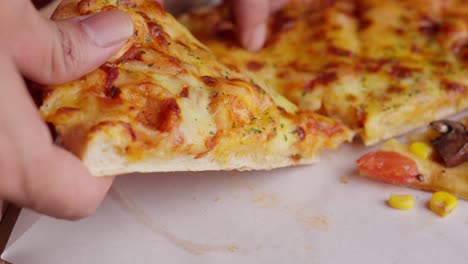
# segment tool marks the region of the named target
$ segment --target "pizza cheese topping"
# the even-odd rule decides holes
[[[261,82],[235,68],[228,67],[218,62],[215,56],[197,40],[156,2],[149,0],[106,1],[102,0],[74,0],[55,14],[54,19],[60,19],[118,9],[129,13],[134,23],[135,33],[121,51],[97,70],[78,80],[50,89],[41,108],[41,113],[45,120],[54,124],[64,146],[83,159],[94,174],[101,175],[138,171],[204,170],[215,169],[264,169],[314,161],[322,148],[333,148],[352,137],[352,133],[337,121],[306,111],[298,111],[294,105]],[[251,61],[249,67],[261,69],[261,63]]]
[[[455,1],[433,0],[429,1],[379,0],[363,0],[359,1],[337,0],[328,2],[327,6],[321,6],[318,11],[315,6],[294,0],[284,9],[273,15],[269,23],[269,32],[265,47],[254,55],[242,49],[234,37],[236,28],[231,14],[226,6],[202,9],[180,17],[181,21],[225,63],[250,72],[304,109],[317,111],[338,118],[359,133],[364,142],[369,145],[405,132],[468,107],[468,78],[468,55],[468,14],[455,10],[461,10],[460,3]],[[419,105],[425,105],[425,112],[421,113]],[[209,23],[211,30],[205,30]]]

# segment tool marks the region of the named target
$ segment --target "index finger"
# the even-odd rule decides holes
[[[239,38],[243,46],[252,51],[256,51],[262,48],[266,37],[267,29],[266,23],[269,15],[270,7],[269,0],[259,0],[255,1],[247,0],[235,0],[233,8],[234,14],[238,29]]]
[[[270,14],[277,11],[285,5],[289,0],[258,0],[254,1],[248,0],[234,0],[233,3],[234,4],[233,9],[235,18],[238,28],[239,38],[243,46],[252,51],[257,51],[263,47],[267,33],[267,22]]]

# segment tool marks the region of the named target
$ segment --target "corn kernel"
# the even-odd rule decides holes
[[[390,206],[393,208],[403,210],[408,210],[413,208],[415,203],[413,197],[410,195],[401,195],[391,194],[389,199],[388,202],[389,206]]]
[[[443,217],[447,215],[454,210],[457,206],[457,201],[456,197],[455,197],[449,193],[441,191],[434,193],[432,197],[429,205],[431,210],[437,214]]]
[[[425,159],[427,159],[432,153],[432,148],[428,143],[424,142],[413,142],[410,146],[409,148],[411,152],[420,158]]]

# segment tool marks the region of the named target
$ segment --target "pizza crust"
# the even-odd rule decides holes
[[[204,171],[237,170],[241,171],[252,170],[268,170],[297,164],[288,153],[276,153],[268,154],[261,150],[249,155],[236,156],[236,153],[230,153],[223,161],[214,156],[212,152],[200,158],[190,155],[178,155],[175,157],[163,158],[150,158],[139,160],[128,160],[115,145],[115,138],[108,135],[108,133],[98,132],[89,139],[87,146],[83,153],[83,162],[93,175],[99,177],[116,175],[135,172],[145,173],[146,172],[166,172],[189,171]],[[315,163],[319,160],[315,157],[304,159],[297,163],[302,165]]]

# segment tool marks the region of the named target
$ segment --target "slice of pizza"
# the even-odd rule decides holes
[[[460,122],[445,120],[436,121],[430,124],[430,128],[426,133],[410,136],[407,142],[402,143],[394,139],[387,141],[380,150],[366,154],[356,161],[360,175],[389,183],[394,184],[432,191],[447,191],[467,200],[468,198],[468,117]]]
[[[119,53],[97,70],[75,81],[47,89],[40,111],[44,119],[54,125],[63,146],[79,157],[95,176],[112,175],[133,172],[270,169],[280,167],[314,162],[322,150],[335,148],[345,141],[352,139],[353,133],[339,122],[311,112],[301,111],[294,105],[261,82],[255,82],[241,73],[230,69],[217,61],[214,55],[158,4],[150,0],[75,0],[57,10],[52,18],[61,19],[118,9],[130,13],[135,26],[134,36]]]
[[[339,119],[359,133],[365,144],[370,145],[411,130],[467,108],[468,104],[468,14],[460,1],[433,0],[429,1],[382,0],[367,0],[355,1],[343,0],[329,1],[329,5],[319,7],[295,0],[269,20],[269,34],[264,48],[255,54],[242,49],[236,39],[236,28],[227,5],[202,9],[181,16],[180,20],[230,68],[248,71],[258,79],[263,81],[303,109],[315,111]]]

